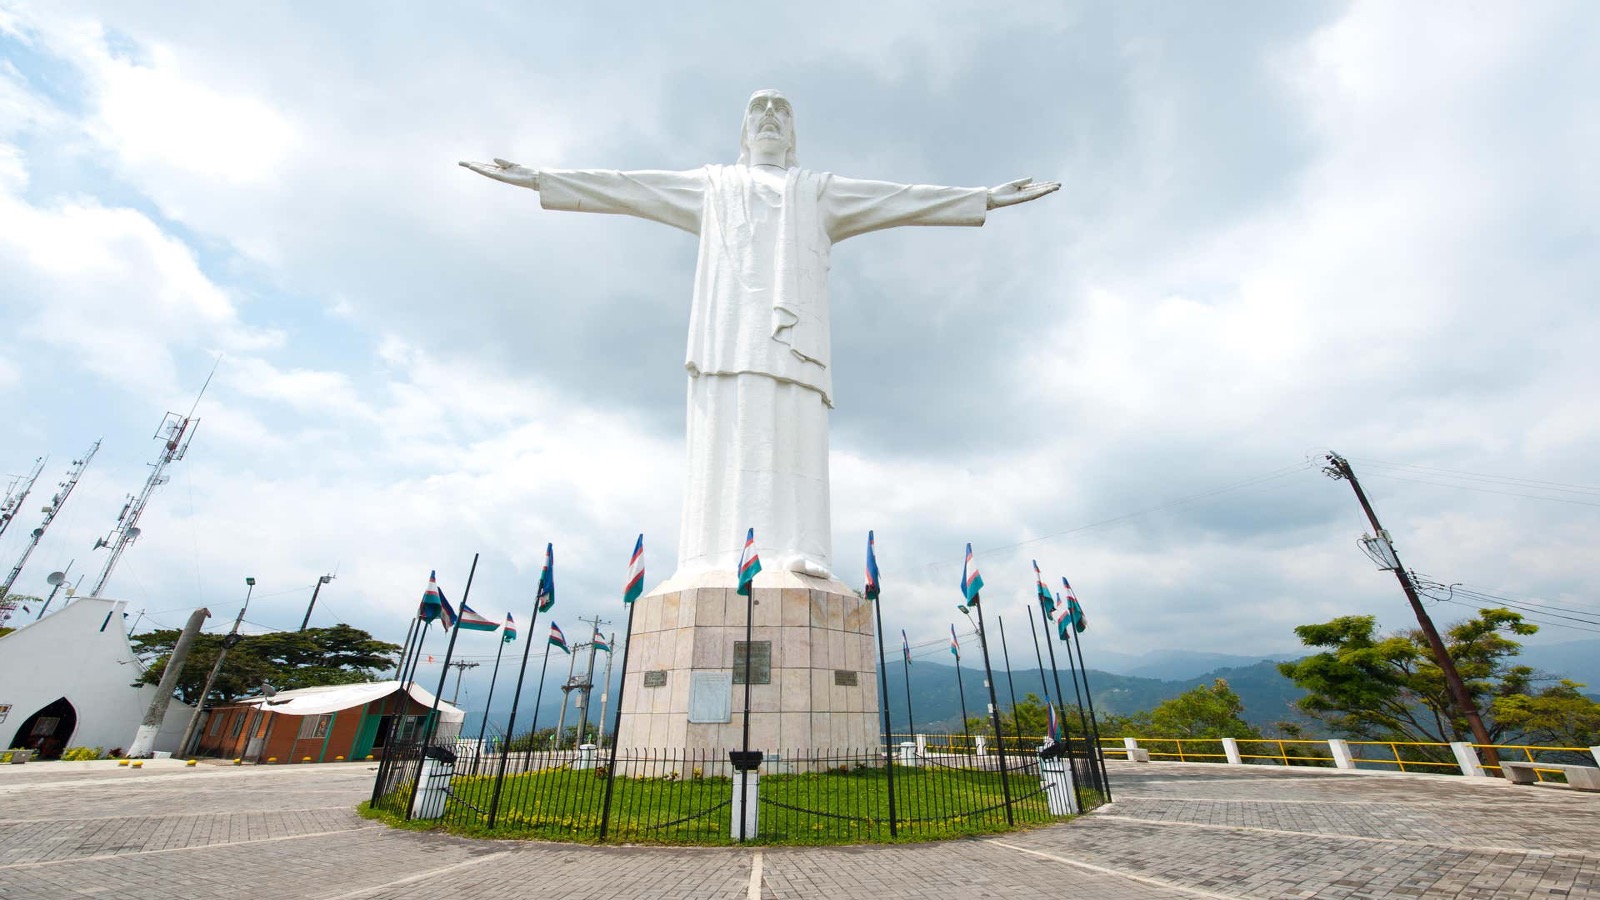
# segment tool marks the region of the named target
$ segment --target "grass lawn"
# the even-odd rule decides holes
[[[898,836],[889,835],[888,775],[882,768],[868,767],[822,773],[761,775],[759,844],[831,844],[933,840],[999,832],[1053,822],[1036,775],[1013,772],[1009,777],[1014,825],[1007,825],[1001,778],[997,772],[933,767],[894,769]],[[451,797],[442,820],[405,823],[397,812],[404,808],[404,795],[363,814],[408,828],[445,830],[471,836],[597,842],[606,786],[603,773],[559,768],[507,776],[502,787],[494,830],[487,828],[487,814],[493,802],[494,780],[491,776],[458,776],[451,784]],[[732,780],[725,778],[618,778],[614,782],[607,842],[730,845]]]

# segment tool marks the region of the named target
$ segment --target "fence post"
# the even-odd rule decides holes
[[[1228,738],[1224,737],[1221,741],[1228,764],[1235,765],[1242,765],[1242,759],[1237,740],[1233,738]]]
[[[976,757],[984,757],[986,754],[986,737],[983,735],[978,735],[974,738],[976,746]]]
[[[916,751],[919,756],[926,756],[926,747],[927,735],[919,733],[915,735],[915,741]]]
[[[755,769],[735,769],[731,785],[732,789],[730,836],[736,840],[747,840],[759,836],[759,772]],[[748,790],[745,786],[748,778]],[[746,805],[747,796],[750,802]]]
[[[909,741],[899,743],[900,761],[901,765],[909,768],[919,765],[917,747],[916,743]]]
[[[1341,739],[1328,739],[1328,744],[1337,769],[1352,770],[1356,768],[1347,740]]]
[[[1463,776],[1471,777],[1487,777],[1482,767],[1475,749],[1470,742],[1451,742],[1450,746]]]

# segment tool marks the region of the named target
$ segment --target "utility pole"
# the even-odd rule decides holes
[[[151,703],[127,751],[128,758],[144,758],[150,756],[152,747],[158,735],[177,684],[194,640],[210,613],[204,607],[193,611],[166,662],[162,677]]]
[[[607,707],[612,666],[617,635],[613,632],[608,643],[610,649],[607,655],[602,687],[600,713],[598,720],[599,743],[603,745],[605,740],[606,711]],[[615,741],[614,733],[611,740]]]
[[[322,586],[333,580],[335,576],[327,574],[319,577],[306,612],[298,631],[303,632],[307,628],[310,616],[314,607],[319,593]]]
[[[1330,465],[1322,471],[1331,478],[1348,481],[1374,531],[1375,536],[1364,536],[1362,543],[1367,551],[1381,567],[1394,572],[1410,604],[1423,633],[1441,670],[1450,695],[1458,711],[1467,721],[1474,738],[1483,748],[1489,765],[1497,767],[1499,760],[1491,738],[1438,631],[1421,603],[1414,584],[1398,558],[1388,532],[1383,529],[1370,503],[1347,460],[1336,453],[1329,452],[1326,457]]]
[[[558,724],[554,734],[553,749],[560,749],[564,738],[564,723],[570,692],[573,688],[576,653],[580,646],[569,646],[568,654],[569,658],[569,673],[566,681],[561,687],[563,696],[558,717]],[[537,702],[534,714],[537,715]]]
[[[247,595],[228,635],[224,638],[223,645],[198,697],[194,711],[179,743],[178,750],[180,755],[188,753],[191,740],[197,736],[197,730],[206,705],[206,701],[221,670],[228,651],[241,640],[238,632],[247,609],[249,600],[256,582],[255,577],[246,577]]]
[[[591,620],[579,620],[592,624],[592,638],[586,645],[589,651],[586,670],[580,682],[572,682],[563,689],[570,691],[580,691],[578,696],[579,722],[575,742],[575,747],[582,745],[585,741],[588,713],[593,685],[594,661],[596,650],[594,638],[599,636],[600,624],[611,624],[597,616]]]
[[[452,705],[458,705],[459,696],[463,674],[466,669],[479,667],[480,663],[473,661],[462,661],[458,660],[448,664],[452,667],[457,668],[458,672],[458,676],[452,700]]]

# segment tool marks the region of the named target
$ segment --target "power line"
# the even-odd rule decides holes
[[[1451,483],[1444,481],[1432,481],[1378,472],[1368,472],[1369,476],[1434,486],[1441,486],[1477,492],[1517,497],[1593,507],[1600,507],[1600,502],[1593,502],[1568,498],[1544,496],[1535,494],[1496,490],[1490,488]]]
[[[1600,496],[1600,487],[1592,487],[1567,483],[1470,472],[1409,464],[1393,463],[1369,459],[1363,459],[1364,464],[1387,468],[1410,470],[1509,485],[1534,487],[1558,491],[1589,494]]]

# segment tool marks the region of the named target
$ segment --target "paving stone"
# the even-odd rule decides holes
[[[1191,897],[1600,897],[1600,796],[1449,778],[1361,776],[1255,767],[1165,763],[1112,765],[1117,803],[1072,823],[980,839],[911,845],[822,848],[762,848],[762,898],[994,898],[1036,895],[1106,898]],[[468,840],[447,835],[395,831],[355,816],[352,808],[370,791],[371,768],[363,764],[152,771],[72,770],[39,764],[22,773],[0,772],[0,898],[57,898],[345,900],[518,896],[692,900],[747,897],[756,852],[746,848],[643,848]]]

